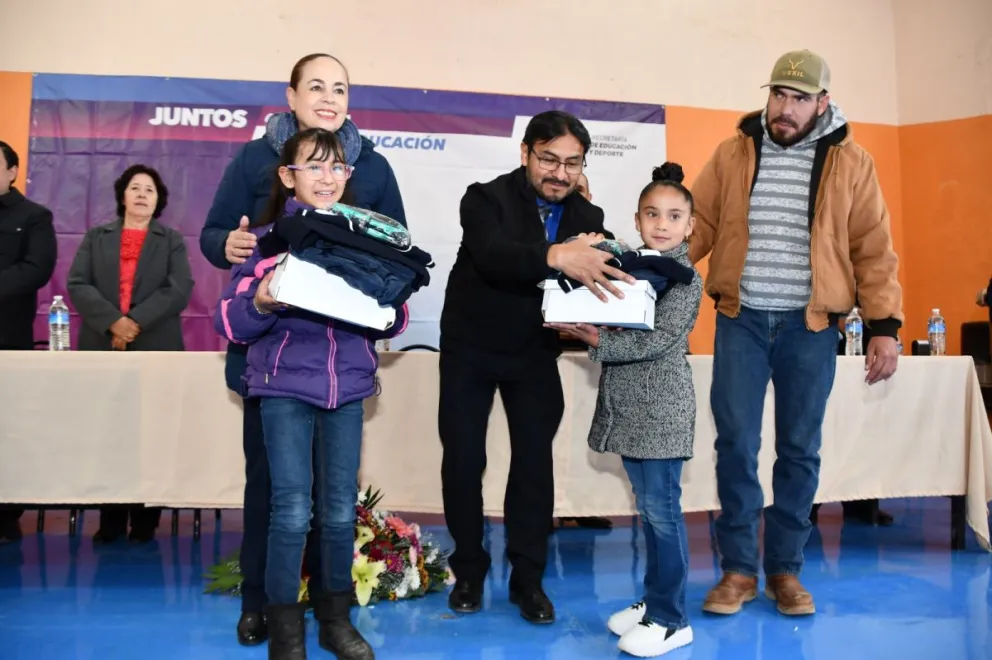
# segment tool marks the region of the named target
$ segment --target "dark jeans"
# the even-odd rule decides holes
[[[242,589],[242,612],[263,612],[268,601],[265,594],[265,571],[268,542],[271,488],[268,459],[266,453],[261,414],[261,398],[244,399],[243,430],[243,446],[245,458],[245,474],[246,478],[243,511],[243,535],[240,553],[240,565],[243,578]],[[306,566],[310,577],[309,590],[312,595],[321,591],[322,572],[320,567],[319,530],[312,526],[306,545]]]
[[[775,399],[775,445],[777,457],[773,469],[774,504],[765,510],[764,569],[766,575],[799,575],[803,565],[803,550],[811,529],[809,516],[818,484],[823,420],[836,369],[837,333],[835,326],[814,334],[805,327],[804,311],[766,312],[743,308],[737,319],[717,314],[711,405],[717,430],[717,485],[722,511],[715,524],[723,571],[755,576],[758,572],[758,529],[764,501],[757,473],[764,401],[769,380],[773,382]]]
[[[333,410],[325,410],[290,398],[262,398],[261,413],[271,481],[271,511],[265,572],[265,591],[270,603],[282,605],[297,602],[301,576],[300,569],[314,508],[313,494],[315,482],[318,499],[317,511],[320,529],[320,558],[324,590],[335,592],[349,591],[352,586],[351,570],[354,550],[356,486],[361,454],[363,415],[363,401],[356,401]]]
[[[666,628],[681,629],[688,625],[686,614],[686,592],[689,561],[687,534],[680,502],[681,494],[680,480],[684,461],[680,459],[652,460],[639,460],[624,458],[623,463],[635,495],[637,509],[640,516],[646,544],[646,570],[644,579],[646,612],[645,618]]]
[[[498,388],[506,413],[510,437],[511,459],[504,503],[508,558],[513,567],[511,583],[518,585],[542,581],[547,559],[549,530],[553,522],[554,494],[552,443],[563,415],[564,403],[560,378],[554,354],[544,353],[528,359],[470,352],[453,352],[442,347],[440,366],[439,434],[443,447],[441,475],[445,521],[456,546],[449,562],[456,578],[482,581],[490,568],[491,558],[483,546],[484,525],[482,483],[487,461],[486,450],[487,429],[495,394]]]

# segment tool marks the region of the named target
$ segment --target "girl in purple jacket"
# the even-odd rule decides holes
[[[263,238],[247,262],[237,267],[217,309],[214,326],[229,340],[249,345],[245,378],[249,396],[260,396],[265,445],[271,472],[271,507],[265,575],[270,659],[305,659],[304,611],[297,602],[303,554],[312,511],[312,483],[317,485],[323,587],[314,597],[327,602],[316,603],[320,644],[343,660],[374,659],[373,651],[350,621],[355,510],[363,424],[363,400],[375,393],[378,362],[374,341],[403,332],[409,316],[405,305],[398,309],[395,324],[385,333],[361,328],[277,303],[268,291],[278,255],[266,257],[261,251],[267,244]],[[294,209],[324,207],[342,199],[352,168],[345,163],[342,146],[334,134],[321,128],[296,133],[284,146],[268,211],[259,225],[292,221]]]

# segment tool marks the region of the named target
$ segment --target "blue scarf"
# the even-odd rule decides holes
[[[272,114],[266,124],[265,139],[277,154],[281,154],[283,146],[288,139],[297,133],[299,126],[294,114],[290,112]],[[357,161],[360,155],[362,147],[362,138],[357,127],[350,119],[346,119],[344,123],[335,134],[342,144],[347,164],[354,165]]]

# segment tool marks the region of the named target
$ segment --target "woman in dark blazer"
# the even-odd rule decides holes
[[[157,222],[167,204],[168,190],[156,170],[142,165],[133,165],[114,183],[118,220],[90,229],[86,234],[70,268],[68,279],[69,297],[82,322],[78,340],[79,350],[158,351],[184,351],[180,314],[188,304],[194,284],[182,234]],[[132,541],[145,542],[153,539],[161,514],[161,509],[136,506],[101,507],[101,524],[93,540],[98,543],[112,542],[125,533],[130,515]]]

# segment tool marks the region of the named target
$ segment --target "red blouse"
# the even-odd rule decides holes
[[[122,232],[120,251],[120,308],[122,313],[126,315],[130,309],[135,275],[138,262],[147,231],[143,229],[124,228]]]

